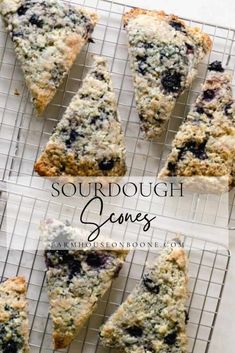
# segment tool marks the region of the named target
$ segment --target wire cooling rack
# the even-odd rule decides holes
[[[38,225],[41,220],[54,216],[58,219],[63,220],[67,218],[67,212],[63,204],[57,205],[39,199],[11,193],[8,198],[9,213],[5,213],[1,222],[0,237],[0,278],[2,279],[17,275],[24,275],[28,282],[28,294],[30,321],[30,344],[32,353],[46,353],[53,352],[52,343],[52,330],[51,321],[48,315],[48,302],[45,278],[45,267],[42,251],[38,250],[39,238],[39,232]],[[220,245],[186,235],[180,235],[189,256],[189,273],[190,279],[189,283],[190,297],[188,301],[188,307],[190,320],[187,326],[189,341],[189,348],[188,353],[203,353],[208,351],[222,295],[228,269],[230,255],[228,251]],[[66,351],[70,353],[105,353],[110,351],[100,345],[98,332],[101,325],[115,310],[131,291],[142,276],[147,262],[150,263],[158,255],[158,251],[150,249],[131,251],[118,278],[113,283],[111,288],[100,301],[97,308],[76,339]],[[149,240],[157,241],[162,245],[165,241],[174,239],[176,234],[159,228],[153,228],[149,236]],[[24,251],[14,250],[11,246],[7,248],[4,242],[6,230],[10,233],[11,243],[15,236],[23,245]],[[70,207],[70,218],[75,221],[76,207]],[[10,230],[6,228],[7,219],[11,224]],[[141,239],[141,234],[139,230],[136,238]],[[0,210],[5,207],[4,201],[0,206]]]
[[[233,76],[234,85],[235,55],[235,31],[232,29],[191,20],[185,19],[189,25],[198,26],[210,35],[213,41],[213,48],[210,55],[199,66],[199,72],[191,87],[180,97],[164,134],[154,141],[145,141],[141,133],[135,105],[131,73],[129,67],[126,35],[122,25],[122,14],[131,7],[104,0],[75,0],[69,2],[93,9],[101,16],[93,36],[95,43],[91,43],[83,49],[76,62],[52,103],[48,107],[42,118],[36,118],[30,100],[19,65],[15,59],[14,51],[10,38],[5,32],[4,25],[0,24],[0,178],[5,182],[10,180],[19,185],[22,176],[34,179],[33,167],[34,162],[48,140],[53,128],[59,120],[92,64],[92,55],[97,54],[106,57],[109,63],[126,137],[128,174],[140,176],[156,176],[171,148],[171,142],[182,120],[186,116],[200,89],[200,85],[205,79],[207,64],[214,60],[221,60]],[[28,280],[28,295],[30,311],[30,332],[31,352],[52,353],[51,338],[51,323],[48,317],[48,304],[45,283],[44,263],[42,254],[35,250],[38,240],[38,223],[42,218],[56,214],[57,218],[64,219],[68,217],[68,209],[73,218],[77,210],[63,206],[56,206],[38,199],[17,195],[18,200],[13,202],[10,195],[2,192],[0,200],[0,276],[3,278],[18,274],[24,274]],[[184,240],[189,253],[190,265],[190,289],[191,295],[188,304],[190,312],[190,320],[188,325],[189,353],[207,353],[221,299],[229,262],[229,253],[220,245],[210,242],[193,238],[185,235]],[[97,309],[76,340],[67,351],[71,353],[106,353],[107,351],[98,344],[98,328],[126,297],[143,273],[147,260],[154,257],[153,252],[136,250],[130,254],[118,279],[113,284],[110,290],[101,301]],[[218,227],[218,220],[221,213],[221,204],[219,200],[212,208],[208,207],[208,197],[196,196],[190,200],[186,215],[193,214],[192,220],[203,224],[208,222],[205,218],[205,208],[215,211],[208,223]],[[6,231],[6,212],[7,202],[15,207],[15,215],[12,224],[11,234],[22,240],[24,251],[10,250],[6,249],[4,242]],[[172,238],[175,234],[156,228],[152,235],[164,239]],[[233,209],[234,193],[229,200],[230,212],[230,224],[235,225],[235,218],[232,213]],[[177,218],[182,218],[182,214],[178,214],[179,208],[177,204],[173,214]],[[23,209],[25,201],[31,211],[24,214]],[[199,210],[200,217],[195,216]],[[161,206],[166,209],[165,203]],[[54,206],[57,210],[51,211]]]
[[[46,201],[41,198],[35,198],[11,192],[6,195],[3,191],[2,201],[0,205],[0,279],[8,278],[17,275],[24,275],[28,282],[28,293],[30,321],[30,337],[31,353],[48,353],[53,352],[52,343],[52,330],[51,321],[48,314],[48,302],[45,278],[45,266],[42,252],[39,247],[40,239],[39,224],[42,219],[54,218],[62,220],[69,219],[73,225],[77,226],[77,207]],[[187,326],[189,341],[189,348],[188,353],[207,353],[212,335],[222,296],[229,264],[230,256],[229,252],[221,245],[187,235],[180,235],[189,256],[189,280],[190,297],[188,301],[188,307],[190,320]],[[106,353],[110,351],[100,346],[98,333],[100,325],[110,316],[131,291],[142,276],[147,262],[151,263],[154,257],[158,255],[158,251],[150,248],[146,249],[131,251],[119,277],[114,281],[110,290],[100,301],[98,307],[77,338],[66,351],[70,353]],[[157,242],[161,245],[166,241],[174,239],[177,234],[160,228],[152,227],[148,237],[148,241]],[[138,241],[142,241],[143,232],[139,229],[133,228],[132,231]],[[8,202],[8,212],[3,213],[6,208],[6,198]],[[6,238],[11,239],[6,247]],[[20,244],[19,251],[14,245]]]
[[[145,141],[139,128],[139,119],[136,112],[132,79],[128,60],[127,39],[122,22],[123,13],[131,8],[127,6],[118,4],[112,1],[96,0],[75,0],[69,2],[79,4],[97,12],[100,18],[93,35],[95,43],[91,43],[83,49],[76,62],[52,103],[51,103],[41,119],[35,117],[21,71],[15,57],[12,43],[4,28],[2,22],[0,28],[0,55],[1,65],[0,82],[1,160],[0,165],[2,177],[5,181],[11,176],[33,175],[33,164],[48,140],[53,128],[61,117],[63,113],[87,72],[92,65],[92,55],[97,54],[106,57],[109,63],[114,85],[117,95],[119,108],[125,132],[127,149],[127,161],[129,172],[133,175],[156,175],[163,163],[171,148],[171,142],[182,120],[187,114],[192,103],[200,90],[200,86],[204,79],[208,63],[214,60],[221,60],[228,70],[233,74],[235,65],[235,30],[190,20],[185,21],[190,25],[199,27],[204,31],[208,33],[213,41],[213,48],[209,56],[199,65],[199,72],[190,89],[181,96],[177,103],[165,133],[154,141]]]
[[[220,60],[234,76],[235,60],[235,30],[186,19],[185,20],[190,26],[197,26],[210,35],[213,41],[213,48],[209,56],[199,65],[199,72],[191,87],[181,96],[177,103],[165,133],[154,141],[145,141],[139,128],[139,119],[136,112],[131,72],[129,66],[126,35],[122,22],[123,14],[131,7],[104,0],[75,0],[70,2],[76,5],[81,5],[97,12],[100,18],[93,35],[95,43],[91,43],[82,50],[68,76],[59,90],[55,98],[41,118],[35,116],[20,68],[15,58],[14,49],[11,41],[5,30],[3,23],[0,24],[0,62],[1,66],[0,77],[0,178],[4,181],[10,181],[20,184],[21,177],[33,178],[35,174],[33,170],[34,163],[47,142],[54,127],[63,114],[71,99],[79,87],[82,80],[92,65],[92,55],[97,54],[107,58],[111,71],[126,139],[128,174],[140,176],[156,176],[171,149],[171,142],[180,124],[186,115],[200,90],[200,85],[204,81],[208,63],[214,60]],[[217,226],[220,218],[221,210],[221,202],[214,203],[212,207],[208,207],[208,198],[203,196],[194,196],[187,205],[188,212],[196,216],[191,220],[203,223],[210,218],[209,224]],[[229,223],[231,227],[235,226],[235,216],[233,216],[234,193],[232,193],[229,202]],[[205,215],[204,209],[213,210],[213,215]],[[175,218],[179,217],[179,210],[177,205],[175,211]],[[201,209],[199,219],[196,215],[197,209]],[[169,206],[163,205],[164,210]],[[31,188],[33,183],[29,182]]]

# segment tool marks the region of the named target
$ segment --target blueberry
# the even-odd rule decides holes
[[[94,42],[92,38],[90,38],[93,32],[94,28],[95,27],[91,24],[87,24],[86,27],[86,32],[87,32],[85,36],[87,37],[89,42]]]
[[[207,158],[207,155],[205,149],[207,140],[199,144],[194,141],[190,141],[186,143],[184,147],[180,148],[179,151],[178,160],[182,159],[185,153],[190,152],[197,158],[201,160],[203,160]]]
[[[210,113],[206,113],[207,117],[210,119],[214,118],[212,117],[214,116]]]
[[[43,20],[40,20],[39,16],[38,16],[34,14],[34,16],[33,14],[29,20],[29,22],[33,25],[37,26],[38,28],[42,28],[44,23]]]
[[[68,16],[73,24],[77,24],[77,17],[73,10],[73,9],[70,8],[68,12]],[[84,20],[85,23],[85,16],[82,15],[81,20]]]
[[[95,77],[96,79],[101,81],[105,80],[104,74],[102,73],[95,72]]]
[[[5,353],[16,353],[18,352],[18,348],[19,348],[16,342],[12,341],[8,341],[8,342],[3,343],[2,348],[2,352]]]
[[[203,93],[203,98],[204,100],[208,101],[212,100],[215,96],[215,90],[209,89],[207,91],[206,89]]]
[[[19,7],[17,11],[17,13],[20,17],[21,16],[25,15],[26,11],[27,13],[28,7],[24,5],[23,5]]]
[[[70,135],[70,142],[75,142],[76,140],[79,135],[79,133],[77,131],[73,130],[71,130]]]
[[[186,52],[189,56],[189,54],[193,54],[194,52],[194,47],[191,45],[187,43],[185,43],[186,47]]]
[[[169,345],[174,345],[176,342],[177,337],[177,333],[178,332],[174,331],[168,334],[168,335],[164,337],[164,343],[168,344]]]
[[[73,260],[73,261],[69,263],[69,280],[70,280],[75,276],[81,273],[81,262],[78,260]]]
[[[189,320],[189,316],[188,311],[185,310],[185,324],[187,324]]]
[[[232,101],[231,103],[226,104],[224,108],[224,112],[226,116],[227,114],[227,116],[232,114],[232,103],[233,105]]]
[[[165,72],[161,80],[163,87],[167,92],[171,93],[179,92],[181,87],[181,80],[182,76],[180,73],[173,71],[169,71]]]
[[[146,274],[143,279],[143,283],[144,285],[147,289],[149,291],[152,293],[158,294],[160,290],[160,286],[155,283],[154,282],[152,279],[150,279]]]
[[[208,70],[211,71],[224,72],[224,67],[223,69],[221,61],[216,61],[212,62],[208,67]]]
[[[105,255],[100,254],[96,253],[90,253],[89,255],[88,253],[86,260],[87,264],[91,267],[97,268],[101,267],[105,264],[107,260],[107,256]]]
[[[140,327],[135,325],[127,328],[126,327],[126,332],[130,335],[134,337],[141,337],[143,333],[143,329]]]
[[[65,143],[68,148],[70,148],[73,143],[78,139],[78,137],[82,138],[86,137],[84,135],[72,129],[70,133],[69,139],[66,140]]]
[[[212,119],[213,117],[214,116],[210,113],[205,111],[203,107],[198,106],[197,108],[196,106],[196,112],[200,114],[206,114],[209,119]]]
[[[176,163],[169,161],[171,162],[168,162],[167,168],[170,172],[172,176],[175,175],[176,171]]]
[[[169,23],[171,27],[172,26],[176,31],[179,31],[185,33],[186,33],[185,30],[185,29],[184,25],[180,22],[173,20],[172,19]]]
[[[7,333],[5,328],[3,324],[0,324],[0,341],[3,340],[3,339],[6,335]]]
[[[72,259],[73,262],[73,257],[70,255],[68,250],[58,250],[56,251],[56,255],[58,258],[60,263],[63,264],[69,263]]]
[[[108,171],[112,169],[114,167],[115,163],[115,161],[113,159],[109,160],[104,159],[104,160],[99,163],[99,168],[104,171]]]
[[[206,143],[206,141],[199,144],[194,143],[196,142],[192,142],[188,147],[188,151],[192,152],[195,156],[197,158],[203,160],[207,158],[207,155],[205,151]]]
[[[152,49],[154,48],[154,45],[151,43],[145,42],[147,43],[142,43],[142,47],[143,46],[145,50]]]
[[[9,311],[11,310],[11,307],[7,304],[5,304],[4,309],[4,310]]]
[[[197,108],[196,106],[196,112],[200,114],[204,114],[204,112],[205,112],[203,107],[198,106]]]
[[[144,56],[136,56],[136,59],[138,63],[138,72],[142,74],[143,75],[145,75],[146,74],[148,69],[147,57],[146,55]]]
[[[101,110],[99,115],[98,115],[91,117],[90,124],[95,124],[97,121],[102,122],[106,119],[108,118],[108,112],[106,112],[102,110]],[[116,118],[118,117],[115,117],[115,113],[114,116],[114,118]]]

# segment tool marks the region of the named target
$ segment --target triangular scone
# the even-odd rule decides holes
[[[179,96],[191,83],[196,74],[198,64],[210,49],[212,44],[209,36],[203,33],[197,28],[192,28],[187,25],[177,17],[173,15],[168,15],[163,12],[142,10],[143,9],[134,9],[124,15],[124,23],[128,36],[129,49],[131,69],[133,74],[136,98],[137,110],[140,118],[141,128],[149,139],[158,136],[162,132]]]
[[[95,57],[95,66],[91,72],[86,76],[81,87],[78,92],[73,98],[62,119],[55,129],[44,151],[36,163],[35,169],[41,176],[58,176],[62,175],[85,176],[122,176],[126,172],[124,135],[122,129],[119,115],[117,111],[117,104],[110,76],[105,58]]]
[[[235,150],[235,105],[232,96],[232,79],[230,74],[226,73],[222,67],[220,62],[215,62],[209,65],[209,72],[208,76],[200,94],[188,115],[185,121],[181,126],[172,143],[173,147],[172,151],[168,157],[165,166],[159,174],[159,178],[163,179],[167,177],[229,177],[229,184],[233,183],[232,173],[233,174]],[[213,184],[217,189],[215,178],[213,178]],[[220,179],[218,179],[218,184],[220,183]]]
[[[165,248],[157,260],[144,276],[140,283],[128,297],[127,299],[108,320],[102,328],[100,334],[102,342],[105,346],[118,348],[122,353],[183,353],[187,351],[186,321],[187,321],[186,302],[188,296],[187,285],[187,260],[185,252],[182,248]]]
[[[83,247],[83,249],[63,250],[45,250],[47,269],[47,282],[50,307],[50,313],[53,324],[53,334],[55,349],[63,348],[67,347],[76,336],[83,325],[95,309],[98,301],[110,287],[113,279],[117,277],[127,255],[127,251],[123,250],[102,250]],[[47,220],[42,226],[42,230],[44,242],[47,241],[47,248],[50,248],[51,244],[59,245],[63,247],[64,241],[68,244],[74,244],[80,242],[86,242],[89,234],[85,231],[78,228],[74,228],[59,221],[53,220]],[[101,241],[100,237],[96,240]]]
[[[29,336],[28,311],[26,297],[26,285],[24,277],[16,277],[7,280],[0,284],[0,352],[5,353],[29,353]]]
[[[0,11],[5,21],[7,29],[14,44],[17,57],[19,61],[25,77],[27,85],[32,97],[32,99],[38,113],[42,113],[55,94],[57,89],[60,85],[71,67],[82,47],[90,38],[97,20],[96,15],[87,11],[59,1],[60,0],[0,0]]]

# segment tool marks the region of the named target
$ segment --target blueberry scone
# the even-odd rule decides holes
[[[85,176],[120,176],[124,175],[126,170],[125,157],[125,150],[124,135],[122,129],[119,115],[117,111],[117,104],[106,60],[101,57],[95,57],[95,66],[84,80],[82,86],[72,100],[64,116],[55,129],[44,151],[36,163],[35,169],[41,176],[58,176],[62,175]]]
[[[24,277],[16,277],[7,280],[0,284],[0,353],[29,353],[29,339],[28,318],[26,296],[26,285]]]
[[[230,75],[225,72],[219,61],[211,63],[208,68],[209,72],[205,83],[200,94],[188,115],[185,121],[181,126],[173,142],[173,146],[172,151],[167,159],[165,166],[160,173],[159,178],[172,177],[193,177],[197,176],[210,177],[222,177],[227,176],[229,180],[229,185],[233,183],[233,175],[235,152],[235,105],[232,96],[232,79]],[[213,179],[213,185],[217,181]]]
[[[147,138],[153,138],[159,135],[163,131],[172,111],[179,96],[191,83],[197,72],[197,65],[210,50],[212,45],[210,38],[207,34],[202,33],[200,29],[187,26],[184,22],[174,15],[168,15],[163,12],[138,9],[133,9],[124,15],[124,25],[127,31],[129,48],[131,70],[133,74],[135,90],[137,110],[139,114],[141,127]]]
[[[90,38],[97,20],[96,14],[87,11],[56,0],[0,0],[0,11],[5,21],[7,29],[14,44],[17,57],[19,61],[25,77],[34,104],[38,113],[42,113],[55,94],[57,89],[60,85],[71,67],[82,47]]]
[[[127,254],[125,250],[103,250],[89,248],[61,250],[55,250],[55,246],[64,242],[68,244],[80,241],[87,241],[88,233],[84,230],[78,228],[74,228],[67,224],[54,220],[47,220],[42,226],[43,240],[47,242],[47,249],[45,253],[47,269],[47,282],[50,306],[50,313],[53,324],[53,334],[55,349],[66,348],[76,336],[83,325],[95,309],[98,301],[110,287],[113,279],[118,276]]]
[[[119,348],[120,352],[127,353],[183,353],[187,351],[186,321],[187,321],[186,302],[188,296],[187,285],[187,260],[185,252],[182,248],[174,248],[167,247],[162,252],[160,256],[148,270],[144,276],[140,283],[128,297],[127,299],[108,320],[102,328],[100,334],[102,342],[105,346]]]

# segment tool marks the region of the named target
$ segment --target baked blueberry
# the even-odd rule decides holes
[[[75,276],[81,273],[81,268],[82,270],[81,263],[79,260],[74,260],[69,263],[69,275],[68,277],[70,281],[74,276]]]
[[[215,95],[215,91],[216,90],[208,89],[204,91],[203,94],[203,99],[207,101],[209,101],[213,99],[214,99]]]
[[[84,135],[72,129],[70,133],[69,139],[65,141],[67,147],[70,148],[73,143],[78,139],[78,137],[84,138]]]
[[[137,56],[136,59],[138,62],[138,72],[142,74],[143,75],[145,75],[146,74],[148,69],[147,57],[146,55],[144,56]]]
[[[224,67],[223,69],[221,61],[216,61],[212,62],[208,67],[208,70],[211,71],[224,72]]]
[[[196,112],[200,114],[204,114],[204,112],[205,112],[203,107],[199,106],[197,107],[196,108]]]
[[[44,23],[43,20],[40,19],[39,16],[34,14],[34,16],[33,14],[29,20],[29,22],[33,25],[37,26],[38,28],[42,28]]]
[[[184,32],[185,34],[185,29],[184,25],[180,22],[173,20],[172,19],[169,23],[171,27],[172,26],[176,31]]]
[[[18,343],[12,340],[9,341],[4,343],[3,342],[2,348],[2,352],[5,353],[16,353],[18,352],[20,348],[18,344],[16,344]]]
[[[155,44],[146,42],[141,45],[143,46],[145,50],[152,49],[154,48],[154,45]]]
[[[23,33],[20,31],[14,31],[10,33],[11,35],[11,37],[13,41],[17,38],[19,38],[23,37]]]
[[[168,334],[168,335],[164,337],[164,343],[168,344],[169,345],[174,345],[176,342],[177,337],[177,333],[178,332],[174,331]]]
[[[196,158],[203,160],[207,158],[207,155],[205,150],[206,146],[206,141],[203,142],[198,144],[194,141],[190,141],[186,143],[184,147],[180,148],[179,151],[178,160],[181,160],[187,152],[191,152]]]
[[[21,5],[17,11],[17,13],[20,17],[21,16],[25,15],[26,11],[27,13],[28,7],[24,5],[22,5],[22,7]]]
[[[126,332],[130,335],[134,337],[141,337],[143,333],[143,329],[140,327],[135,325],[127,328],[126,327]]]
[[[102,267],[106,262],[107,260],[107,255],[100,254],[96,253],[91,253],[87,255],[86,261],[89,266],[96,268]]]
[[[186,52],[189,56],[189,54],[193,54],[194,52],[194,47],[191,45],[187,43],[185,43],[186,47]]]
[[[106,171],[110,170],[114,167],[115,163],[116,162],[112,159],[110,160],[104,160],[100,162],[99,163],[99,168],[104,171]]]
[[[233,102],[232,104],[232,102],[227,104],[226,104],[224,108],[225,115],[227,115],[227,116],[232,114],[232,108],[231,110]]]
[[[149,291],[152,293],[158,294],[160,290],[160,286],[155,283],[154,282],[153,280],[146,275],[143,278],[143,283],[144,285],[147,289]]]
[[[173,177],[174,173],[175,175],[176,169],[176,163],[170,161],[169,163],[168,161],[168,166],[167,167]]]
[[[6,335],[6,329],[3,324],[0,324],[0,340],[4,340],[3,339]],[[7,312],[6,308],[7,307],[4,308]]]
[[[162,78],[161,81],[163,87],[167,92],[171,93],[175,93],[180,91],[181,86],[181,82],[182,76],[180,73],[173,71],[168,71],[164,73]]]
[[[105,80],[104,74],[103,73],[95,72],[95,77],[96,79],[101,81]]]

